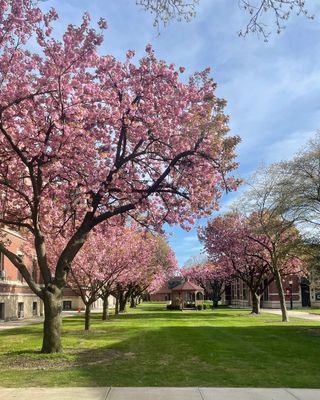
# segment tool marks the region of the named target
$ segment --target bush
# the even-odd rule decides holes
[[[203,310],[206,310],[207,306],[205,303],[203,306]]]
[[[197,310],[199,310],[199,311],[203,309],[203,307],[200,303],[198,306],[197,304]]]
[[[181,306],[176,304],[168,304],[167,306],[167,310],[181,310]]]

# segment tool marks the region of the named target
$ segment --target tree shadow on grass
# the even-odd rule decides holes
[[[87,385],[100,386],[226,386],[283,387],[319,387],[320,373],[318,366],[320,355],[320,344],[319,337],[314,336],[307,330],[314,329],[309,326],[300,326],[280,325],[282,326],[236,327],[210,327],[206,326],[188,327],[163,327],[137,333],[113,346],[115,350],[122,352],[122,356],[97,366],[86,366],[84,362],[77,370],[77,374],[81,376]],[[130,358],[124,355],[130,353]]]
[[[161,320],[171,315],[179,323],[177,315],[164,312],[157,321],[155,314],[146,320],[147,313],[138,314],[146,325],[142,328],[128,328],[111,320],[108,326],[111,330],[104,330],[101,324],[85,335],[73,335],[66,331],[66,354],[53,356],[43,355],[30,349],[8,352],[8,362],[16,362],[16,373],[28,377],[21,385],[30,386],[34,385],[97,386],[230,386],[267,387],[319,387],[320,371],[318,367],[320,356],[320,338],[318,334],[319,326],[301,322],[297,325],[287,324],[267,324],[259,318],[257,325],[251,326],[248,321],[240,326],[217,326],[220,321],[207,317],[206,313],[201,314],[201,318],[192,318],[193,313],[187,316],[195,326],[183,325],[184,315],[181,320],[181,324],[176,326],[165,326]],[[39,329],[30,326],[14,329],[29,336],[30,328],[34,331],[30,334],[40,336]],[[35,361],[30,361],[39,358],[44,361],[40,368],[44,369],[43,374],[33,373],[39,366]],[[134,314],[127,314],[118,318],[130,321]],[[82,322],[80,315],[77,319],[77,324]],[[92,320],[97,321],[99,316],[95,315]],[[233,322],[229,314],[221,313],[226,315]],[[71,326],[76,322],[71,319]],[[27,376],[29,366],[31,371]]]
[[[223,312],[216,313],[213,311],[204,312],[200,311],[189,312],[189,311],[160,311],[156,313],[149,312],[129,313],[122,313],[117,316],[111,315],[110,320],[123,319],[152,319],[180,320],[187,319],[199,319],[205,318],[209,319],[220,318],[222,319],[227,318],[231,318],[230,313],[221,313]],[[237,315],[233,314],[232,316],[239,316],[248,317],[251,313],[247,310],[239,312]]]

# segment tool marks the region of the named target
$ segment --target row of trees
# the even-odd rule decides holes
[[[92,232],[88,240],[74,259],[70,269],[70,277],[68,285],[76,294],[80,296],[85,306],[85,330],[90,329],[90,312],[92,304],[100,298],[103,300],[103,320],[108,319],[108,298],[112,294],[116,299],[115,313],[124,312],[129,298],[131,302],[131,307],[135,307],[138,299],[147,292],[152,292],[160,288],[167,279],[175,273],[177,266],[175,257],[165,238],[161,236],[152,235],[140,229],[136,225],[126,226],[117,225],[101,229],[97,232]],[[112,238],[106,242],[105,237]]]
[[[253,313],[259,313],[260,298],[268,285],[274,280],[278,290],[283,322],[288,320],[283,283],[283,277],[294,274],[308,274],[307,266],[314,263],[314,259],[318,257],[319,240],[318,238],[320,203],[320,137],[319,134],[304,147],[304,149],[291,160],[274,164],[267,168],[261,168],[250,181],[249,189],[233,207],[233,211],[208,221],[207,226],[199,231],[199,237],[203,244],[207,255],[207,259],[198,260],[192,268],[187,268],[184,273],[187,278],[192,279],[202,286],[215,298],[220,298],[225,287],[234,278],[241,279],[247,286],[251,293]]]
[[[130,219],[144,226],[160,230],[164,223],[181,225],[186,228],[198,217],[207,216],[217,208],[223,191],[236,189],[239,183],[228,174],[236,167],[235,150],[239,137],[228,137],[227,117],[223,113],[225,102],[215,96],[215,84],[209,75],[209,69],[192,75],[187,83],[181,82],[180,75],[185,71],[156,58],[151,46],[147,45],[145,56],[137,63],[133,62],[134,52],[129,50],[123,63],[108,54],[100,55],[98,49],[103,40],[102,30],[106,28],[106,21],[99,19],[97,31],[90,24],[90,16],[85,14],[80,26],[69,25],[60,40],[53,36],[52,22],[59,17],[53,8],[45,15],[34,0],[0,0],[0,224],[23,230],[35,253],[42,284],[36,282],[20,256],[10,251],[5,240],[0,238],[0,250],[17,268],[31,289],[44,302],[45,316],[42,353],[61,352],[61,317],[62,291],[70,279],[75,258],[86,243],[86,252],[96,243],[87,241],[105,224],[116,224],[117,218]],[[107,231],[102,242],[107,246],[114,241],[112,232]]]

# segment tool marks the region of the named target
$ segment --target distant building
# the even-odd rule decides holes
[[[177,286],[183,283],[184,281],[182,277],[177,276],[172,278],[167,282],[156,292],[152,294],[150,294],[149,299],[151,301],[168,301],[168,302],[172,300],[172,289]]]
[[[290,308],[291,300],[293,308],[302,307],[310,307],[312,304],[310,296],[310,288],[309,281],[305,278],[301,278],[295,275],[291,275],[283,279],[283,285],[287,307]],[[252,305],[250,289],[239,279],[235,279],[231,284],[225,288],[223,303],[234,307],[249,307]],[[261,297],[261,308],[280,308],[280,304],[278,292],[275,281],[273,281],[268,287],[265,283],[266,281],[262,283],[265,287],[263,294]]]
[[[317,280],[315,274],[311,274],[310,281],[306,278],[295,275],[287,276],[283,281],[283,286],[285,293],[287,307],[290,308],[292,300],[292,308],[305,307],[320,307],[320,276],[317,275]],[[250,307],[252,303],[250,290],[242,280],[238,279],[234,279],[230,285],[226,286],[221,300],[221,304],[228,305],[232,307]],[[261,298],[261,308],[280,308],[279,295],[274,280],[268,287],[265,280],[262,285],[266,285],[265,289]],[[172,289],[182,283],[183,279],[179,277],[170,280],[158,291],[150,295],[150,301],[163,301],[172,302]]]
[[[77,295],[71,288],[67,287],[63,289],[63,300],[62,305],[63,311],[74,310],[84,310],[85,306],[80,296]],[[97,301],[92,304],[91,308],[92,310],[97,309],[102,309],[103,305],[103,301],[99,298]],[[108,305],[111,309],[115,308],[115,299],[111,294],[108,299]]]

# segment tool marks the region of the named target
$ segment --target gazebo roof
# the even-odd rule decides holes
[[[172,289],[172,291],[199,291],[204,292],[203,288],[191,282],[188,281],[184,283],[177,286]]]

